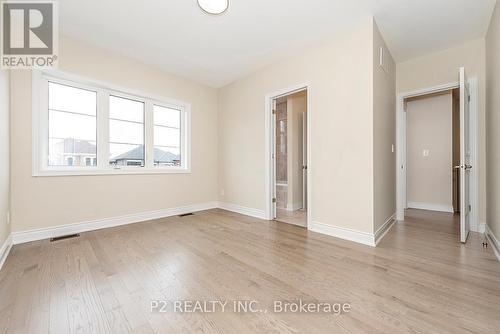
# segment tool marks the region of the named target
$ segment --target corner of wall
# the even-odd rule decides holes
[[[373,204],[373,224],[372,222],[373,233],[378,233],[386,226],[393,226],[390,223],[393,219],[396,209],[395,188],[396,190],[395,152],[392,152],[391,148],[395,143],[395,135],[396,127],[395,123],[396,77],[395,73],[396,69],[395,62],[379,29],[376,20],[373,18],[372,33],[372,100],[372,127],[373,131],[372,136],[373,140],[372,144]],[[382,46],[386,52],[387,69],[380,66],[380,49]]]
[[[0,270],[10,250],[11,244],[10,200],[11,196],[10,185],[10,137],[10,113],[11,109],[10,102],[10,70],[0,70],[0,146],[0,215]]]
[[[500,198],[500,178],[497,171],[500,169],[500,153],[498,153],[498,147],[500,144],[500,136],[498,133],[498,127],[500,124],[500,117],[497,110],[500,106],[500,99],[497,92],[500,86],[500,62],[499,58],[500,48],[500,6],[497,2],[493,12],[485,40],[486,76],[486,175],[487,180],[486,185],[486,233],[490,238],[496,248],[497,257],[500,252],[500,219],[500,209],[497,204]]]

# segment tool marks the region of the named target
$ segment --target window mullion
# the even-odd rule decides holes
[[[107,91],[100,89],[97,95],[97,154],[97,164],[99,169],[107,169],[109,166],[109,151],[110,153],[109,144],[109,94]]]
[[[147,99],[145,102],[145,120],[144,124],[145,130],[144,128],[145,138],[145,168],[152,168],[154,165],[154,131],[153,108],[153,103]]]
[[[186,107],[181,113],[182,117],[181,118],[181,155],[182,159],[181,163],[182,167],[189,170],[191,161],[190,162],[191,154],[191,140],[190,142],[191,134],[191,112],[190,107]]]

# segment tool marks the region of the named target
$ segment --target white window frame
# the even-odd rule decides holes
[[[58,70],[40,70],[34,69],[32,73],[32,154],[32,176],[104,175],[141,174],[174,174],[191,173],[191,104],[184,102],[164,97],[152,95],[82,77]],[[97,92],[97,166],[48,166],[48,85],[48,81]],[[145,106],[144,117],[144,130],[145,162],[144,167],[136,166],[110,166],[109,161],[109,95],[127,98],[143,102]],[[181,112],[181,166],[154,166],[153,161],[154,136],[153,105],[157,105],[182,111]]]

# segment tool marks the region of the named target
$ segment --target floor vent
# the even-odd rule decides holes
[[[80,234],[69,234],[71,235],[66,235],[52,238],[51,237],[50,242],[52,242],[68,239],[73,238],[80,237]]]
[[[188,213],[184,214],[178,215],[178,217],[182,217],[191,216],[195,214],[193,213]]]

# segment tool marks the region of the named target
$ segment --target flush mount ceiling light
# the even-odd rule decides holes
[[[224,13],[227,10],[229,6],[229,0],[197,0],[198,2],[199,7],[208,14],[217,15]]]

